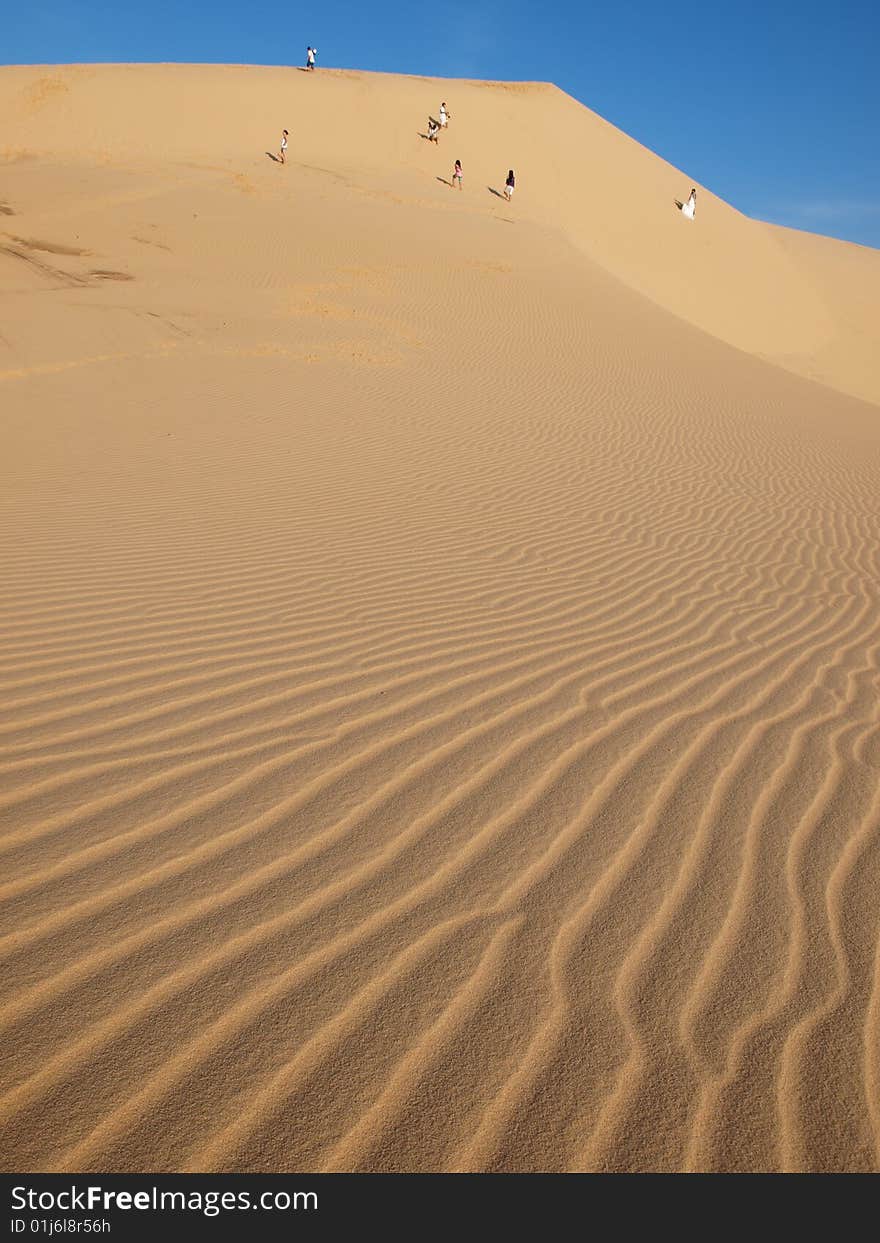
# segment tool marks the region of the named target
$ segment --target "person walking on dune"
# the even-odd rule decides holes
[[[453,188],[457,185],[458,190],[462,190],[462,166],[460,160],[456,158],[452,179],[452,184]]]
[[[441,103],[439,113],[439,121],[441,128],[445,128],[448,126],[448,122],[450,115],[448,112],[446,103],[445,101]]]
[[[427,136],[428,140],[439,145],[439,140],[438,136],[439,132],[439,123],[429,116],[429,120],[427,130]]]
[[[306,68],[311,71],[314,71],[315,67],[315,60],[317,53],[317,49],[310,46],[307,47],[307,59]]]
[[[508,202],[510,202],[515,188],[515,179],[514,170],[510,169],[508,173],[505,185],[504,195]]]
[[[280,146],[279,159],[282,164],[286,164],[286,152],[288,145],[288,130],[284,128],[282,135]]]
[[[682,204],[675,201],[677,205],[685,217],[691,220],[695,219],[696,196],[697,192],[695,187],[692,187],[689,198],[686,203]]]

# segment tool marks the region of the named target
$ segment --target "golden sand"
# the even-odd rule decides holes
[[[2,625],[0,711],[2,1167],[33,1170],[871,1170],[880,1166],[880,252],[750,221],[701,187],[693,224],[674,209],[692,181],[554,88],[241,67],[107,66],[0,69],[0,338]],[[419,136],[445,97],[453,118],[436,147]],[[513,203],[499,197],[509,166],[518,172]],[[268,158],[290,129],[287,166]],[[465,191],[445,185],[459,156]]]

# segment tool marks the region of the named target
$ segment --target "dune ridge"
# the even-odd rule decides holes
[[[36,1170],[876,1170],[880,1164],[880,957],[880,479],[875,252],[751,222],[703,190],[693,226],[671,208],[687,179],[549,85],[454,83],[356,73],[202,66],[83,66],[0,70],[7,127],[0,248],[3,459],[0,684],[0,1164]],[[419,120],[446,97],[454,115],[438,150],[419,137]],[[511,206],[489,192],[495,181],[512,162],[519,184]],[[264,152],[290,119],[289,165],[278,168]],[[596,178],[621,190],[620,205],[590,191]],[[440,184],[462,157],[465,192]]]

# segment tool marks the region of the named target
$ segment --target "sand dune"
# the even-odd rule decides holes
[[[230,67],[103,66],[1,69],[0,235],[3,575],[0,710],[2,1168],[40,1170],[872,1170],[880,1166],[880,430],[878,252],[752,222],[702,188],[693,225],[673,209],[692,182],[551,86],[446,82],[355,73]],[[436,148],[418,134],[444,97],[453,121]],[[288,166],[271,161],[283,125],[292,131]],[[465,166],[462,195],[443,184],[457,155]],[[519,175],[512,205],[496,195],[511,164]]]

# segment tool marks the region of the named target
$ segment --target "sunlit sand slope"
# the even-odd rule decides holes
[[[275,152],[282,127],[291,130],[291,159],[360,184],[377,180],[387,194],[437,199],[436,174],[449,178],[454,158],[462,158],[468,194],[478,201],[501,189],[509,166],[518,171],[517,218],[557,230],[598,264],[655,302],[739,348],[771,358],[791,370],[880,403],[880,252],[797,234],[749,220],[701,186],[696,228],[675,210],[675,200],[686,197],[693,177],[675,169],[550,84],[455,82],[354,72],[214,66],[130,66],[10,67],[0,72],[0,104],[5,122],[0,158],[58,162],[82,158],[127,169],[159,160],[167,172],[210,166],[244,180],[258,168],[261,181],[268,171],[264,147]],[[454,117],[438,148],[418,137],[445,98]]]
[[[3,586],[0,661],[0,1145],[3,1168],[38,1170],[872,1170],[880,1166],[880,437],[871,341],[875,253],[752,223],[705,192],[693,225],[672,208],[689,180],[550,87],[445,83],[354,74],[159,66],[0,70],[6,149],[0,188],[0,548]],[[417,133],[445,97],[454,116],[437,149]],[[288,166],[269,160],[283,125],[292,131]],[[441,183],[458,155],[466,168],[463,194]],[[496,195],[511,164],[520,179],[512,205]],[[608,185],[624,190],[620,211],[607,209]]]

